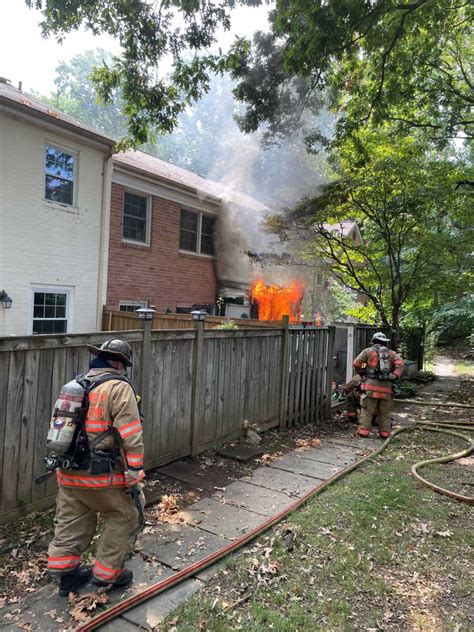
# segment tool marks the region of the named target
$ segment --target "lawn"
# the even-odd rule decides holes
[[[472,527],[472,507],[443,497],[422,486],[408,475],[413,462],[465,447],[461,441],[433,433],[418,431],[405,433],[380,457],[344,479],[291,515],[287,520],[258,539],[237,558],[226,560],[222,570],[205,588],[168,617],[158,630],[225,632],[229,630],[295,632],[356,630],[459,631],[474,629],[474,608],[472,567],[474,535]],[[433,481],[472,496],[473,473],[471,457],[462,464],[438,465],[423,471]]]

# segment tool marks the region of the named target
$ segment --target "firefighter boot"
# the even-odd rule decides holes
[[[60,576],[59,595],[63,597],[67,596],[71,592],[76,592],[76,589],[87,582],[91,576],[92,570],[84,566],[81,566],[70,573]]]
[[[104,581],[94,577],[93,582],[95,585],[100,586],[107,587],[111,589],[122,587],[132,582],[133,578],[133,571],[124,568],[118,576],[114,581]]]

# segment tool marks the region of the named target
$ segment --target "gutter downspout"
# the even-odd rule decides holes
[[[100,234],[98,270],[97,297],[96,331],[102,331],[103,306],[106,304],[107,296],[108,266],[109,254],[110,219],[111,183],[112,179],[113,163],[111,159],[114,153],[113,151],[103,159],[102,201]]]

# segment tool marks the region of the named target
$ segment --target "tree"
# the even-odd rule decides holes
[[[266,123],[268,136],[277,140],[303,123],[305,111],[319,109],[326,101],[339,117],[336,129],[336,142],[368,124],[376,126],[390,121],[397,125],[398,131],[423,130],[429,139],[441,145],[454,137],[473,138],[473,70],[472,59],[474,6],[466,0],[416,0],[409,2],[393,0],[277,0],[272,16],[270,33],[256,33],[253,44],[241,39],[234,48],[234,77],[240,81],[235,94],[247,107],[241,122],[243,130],[252,131]],[[308,132],[308,145],[314,149],[330,140],[322,129],[313,129]]]
[[[128,140],[121,143],[122,147],[133,142],[138,145],[148,142],[155,132],[169,132],[175,127],[179,114],[208,91],[210,74],[225,69],[225,59],[220,53],[210,53],[209,48],[215,44],[218,29],[230,27],[229,10],[235,4],[234,0],[164,0],[154,3],[143,0],[126,1],[120,0],[25,0],[27,5],[42,10],[43,19],[41,26],[44,36],[55,36],[60,42],[70,32],[83,26],[95,34],[107,33],[119,41],[122,48],[121,54],[95,68],[92,78],[100,98],[106,105],[112,102],[116,90],[120,91],[123,98]],[[159,64],[171,62],[171,73],[160,72]]]
[[[126,120],[124,114],[124,101],[118,89],[112,93],[110,102],[106,106],[98,100],[95,86],[91,79],[95,67],[111,63],[112,55],[108,52],[101,49],[94,50],[88,50],[81,54],[74,56],[68,64],[64,62],[57,66],[55,81],[56,91],[49,97],[42,96],[41,99],[62,111],[95,128],[99,131],[113,138],[119,138],[126,133]]]
[[[472,225],[472,206],[467,192],[460,193],[455,186],[465,166],[453,155],[439,156],[428,151],[425,143],[415,136],[408,136],[394,144],[391,129],[373,131],[366,129],[346,140],[333,155],[335,179],[321,188],[319,194],[311,198],[303,198],[296,206],[270,218],[267,223],[268,229],[292,244],[304,259],[319,259],[326,263],[334,277],[345,286],[368,297],[368,307],[364,315],[371,315],[397,330],[404,310],[416,308],[433,301],[433,291],[437,288],[451,296],[470,283],[471,275],[466,255],[473,240],[468,228]],[[358,221],[363,241],[359,245],[349,237],[345,229],[347,220]]]

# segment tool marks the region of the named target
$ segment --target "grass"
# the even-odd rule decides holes
[[[454,365],[455,370],[457,375],[461,375],[465,376],[474,377],[474,362],[470,361],[456,361]]]
[[[312,500],[303,508],[293,513],[286,521],[260,537],[246,552],[224,568],[206,587],[169,616],[156,630],[201,631],[223,632],[229,630],[294,632],[298,631],[409,630],[430,632],[473,629],[472,610],[472,547],[473,543],[472,508],[436,494],[419,484],[407,474],[415,461],[458,449],[462,442],[446,437],[419,431],[405,434],[375,462],[365,466]],[[471,495],[473,490],[463,484],[468,478],[467,468],[460,465],[431,466],[425,473],[441,484]],[[294,550],[286,550],[283,536],[288,528],[296,534]]]

